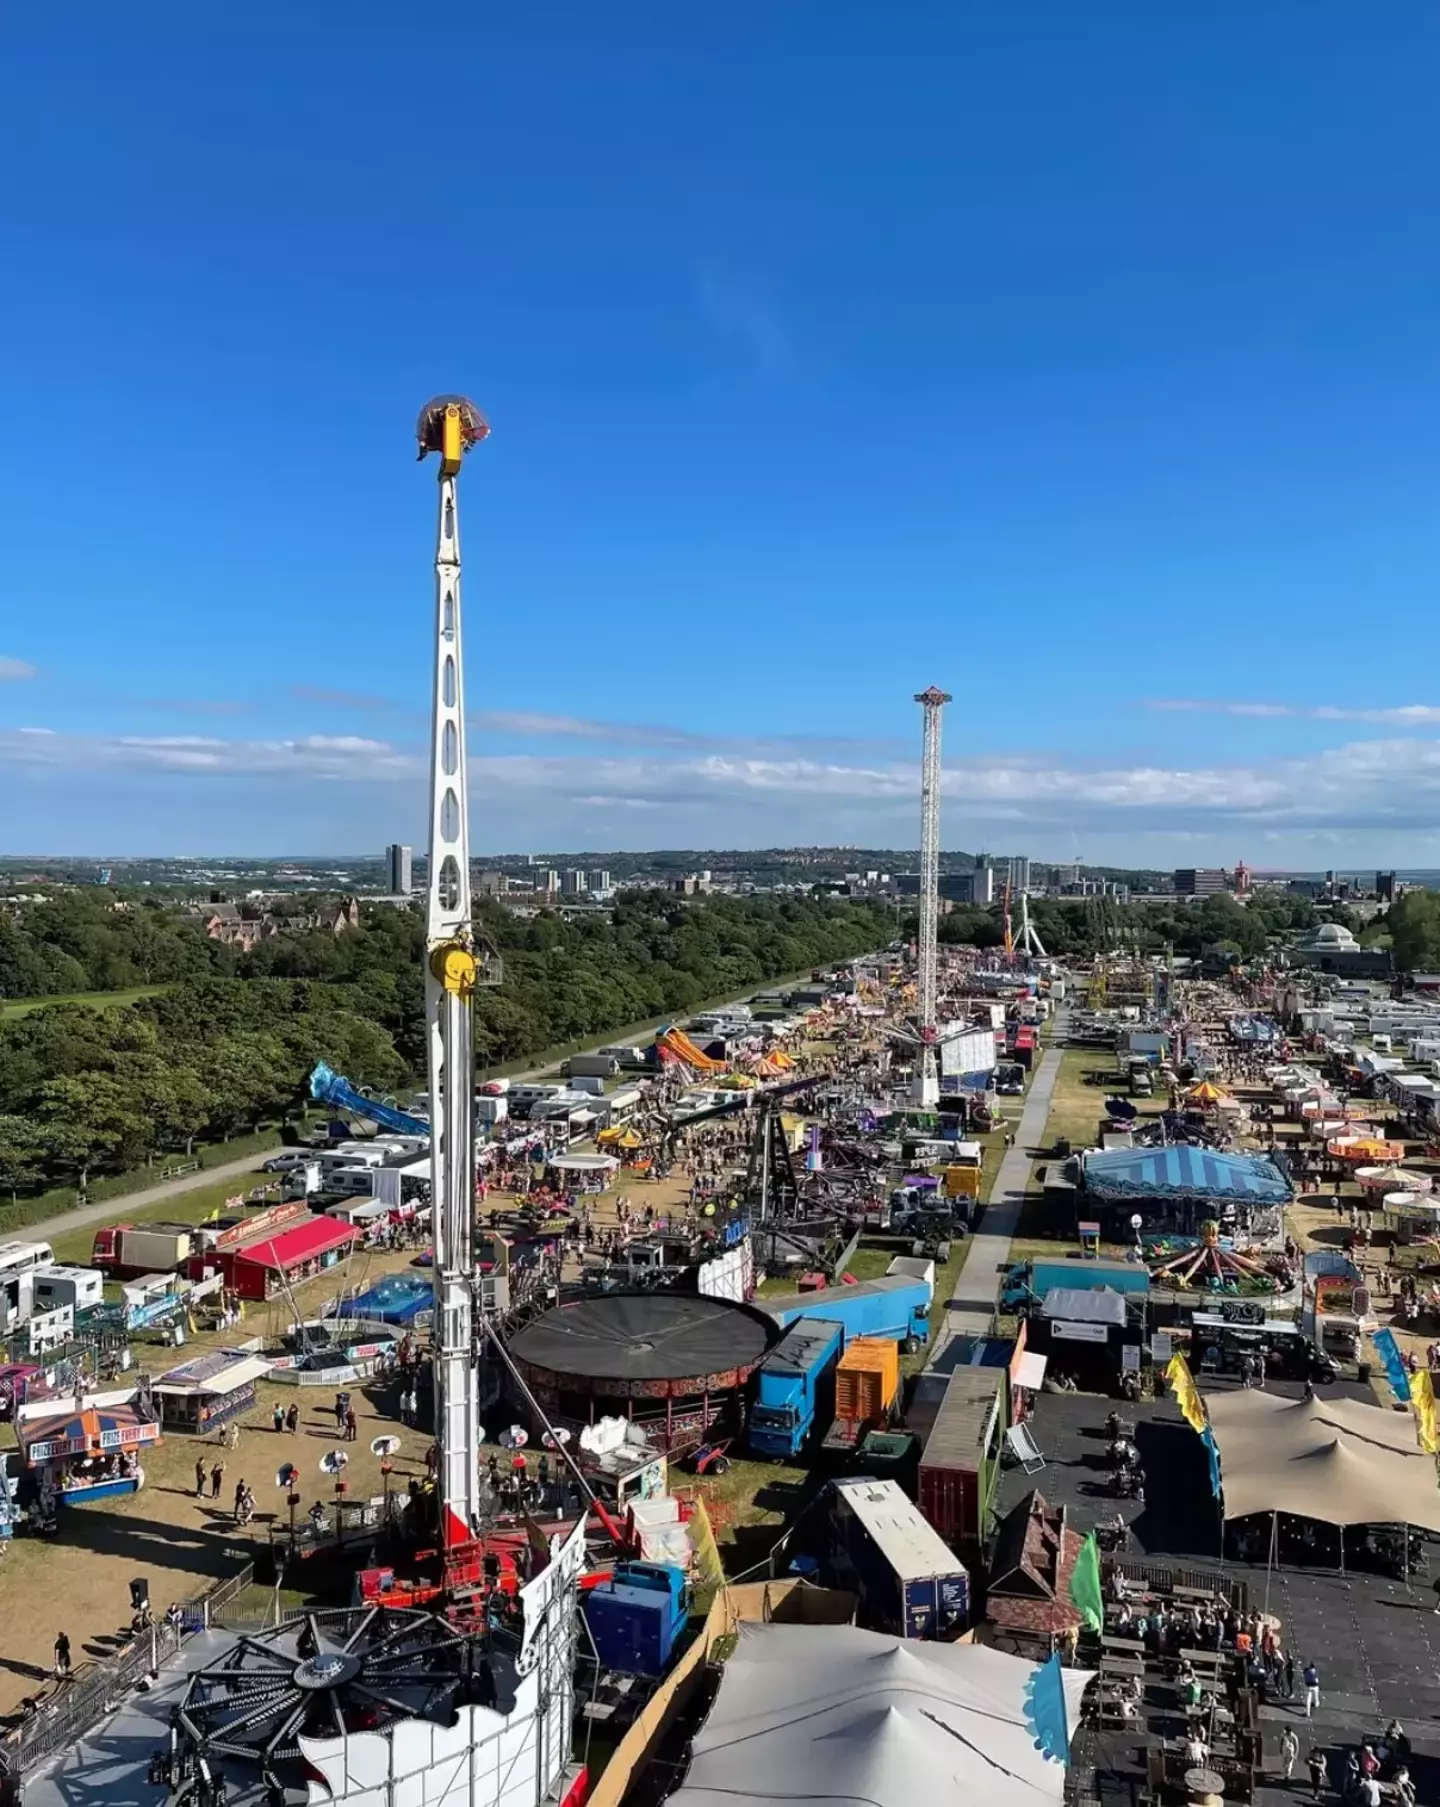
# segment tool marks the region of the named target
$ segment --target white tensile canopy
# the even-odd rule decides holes
[[[1211,1428],[1219,1451],[1226,1520],[1281,1511],[1336,1526],[1400,1523],[1440,1533],[1440,1501],[1435,1458],[1420,1450],[1412,1415],[1394,1413],[1348,1399],[1290,1399],[1253,1388],[1205,1397]]]
[[[708,1720],[693,1740],[693,1758],[685,1784],[671,1798],[674,1807],[759,1807],[775,1801],[790,1807],[908,1807],[965,1799],[984,1801],[986,1807],[1032,1807],[1062,1800],[1066,1767],[1041,1756],[1025,1717],[1025,1689],[1036,1665],[981,1646],[911,1641],[854,1627],[743,1623]],[[1091,1672],[1066,1669],[1063,1678],[1070,1721],[1074,1726]]]

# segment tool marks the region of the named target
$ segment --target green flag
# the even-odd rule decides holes
[[[1098,1545],[1093,1533],[1084,1538],[1071,1578],[1069,1588],[1069,1601],[1080,1613],[1087,1628],[1093,1632],[1101,1632],[1104,1620],[1102,1583]]]

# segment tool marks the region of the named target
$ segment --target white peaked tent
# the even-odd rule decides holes
[[[1037,1666],[982,1646],[909,1641],[856,1627],[742,1623],[737,1650],[727,1662],[715,1704],[693,1743],[693,1758],[685,1784],[671,1798],[672,1807],[732,1807],[782,1801],[789,1807],[929,1807],[933,1803],[971,1799],[992,1807],[1032,1807],[1062,1800],[1066,1767],[1041,1756],[1025,1718],[1025,1689]],[[1071,1725],[1075,1725],[1091,1672],[1066,1670],[1064,1682]]]

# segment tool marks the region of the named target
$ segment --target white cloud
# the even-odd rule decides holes
[[[0,682],[19,681],[35,678],[38,674],[36,666],[20,658],[0,656]]]
[[[149,772],[205,772],[220,776],[348,779],[417,778],[425,771],[421,758],[382,741],[355,737],[310,736],[286,740],[240,740],[198,735],[92,737],[32,730],[0,730],[0,765],[7,763],[63,769],[126,770]]]
[[[1156,699],[1145,702],[1144,707],[1153,712],[1218,714],[1233,717],[1266,719],[1278,718],[1361,723],[1402,727],[1425,727],[1440,724],[1440,705],[1413,704],[1377,707],[1322,705],[1295,705],[1282,703],[1188,699]]]
[[[1227,765],[1131,764],[1106,767],[1021,755],[948,762],[943,777],[947,840],[964,846],[966,828],[993,822],[1042,840],[1085,830],[1094,835],[1254,834],[1378,829],[1407,836],[1440,828],[1440,737],[1399,737],[1359,741],[1298,759]],[[472,797],[479,816],[531,825],[576,810],[683,810],[690,843],[704,845],[715,824],[743,820],[758,837],[855,840],[879,824],[906,845],[918,814],[919,775],[915,763],[686,750],[672,757],[620,753],[598,758],[565,753],[485,753],[471,760]],[[43,730],[0,730],[0,766],[79,774],[120,772],[349,785],[404,784],[420,797],[428,770],[426,748],[362,736],[305,735],[279,741],[192,735],[86,737]]]

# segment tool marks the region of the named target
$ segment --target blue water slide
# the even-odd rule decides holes
[[[309,1076],[309,1091],[313,1099],[350,1112],[395,1133],[429,1137],[430,1127],[427,1122],[365,1093],[334,1071],[325,1062],[319,1062]]]

